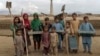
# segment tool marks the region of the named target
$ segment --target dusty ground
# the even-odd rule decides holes
[[[13,39],[11,37],[1,36],[0,37],[0,56],[14,56],[14,52]],[[82,50],[81,37],[80,40],[80,50],[78,54],[70,54],[70,56],[96,56],[100,56],[100,43],[99,45],[100,41],[99,39],[100,39],[99,37],[94,37],[93,40],[92,50],[93,54],[91,55],[89,55],[87,52],[86,54],[82,53],[83,48]],[[33,48],[33,44],[30,48],[32,53],[29,54],[29,56],[42,56],[42,52],[41,51],[39,52],[34,52]],[[63,53],[59,53],[59,56],[67,56],[67,55]]]

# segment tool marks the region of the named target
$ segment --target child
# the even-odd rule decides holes
[[[34,13],[36,14],[33,14],[34,19],[33,19],[31,23],[31,27],[33,31],[42,31],[42,23],[39,18],[38,14]],[[40,48],[41,39],[41,35],[39,34],[33,34],[34,47],[34,50],[39,50]]]
[[[88,51],[89,54],[92,54],[91,50],[92,38],[91,39],[92,35],[93,34],[88,34],[87,32],[91,31],[94,32],[95,32],[94,28],[90,22],[87,21],[89,20],[88,16],[86,16],[84,17],[84,21],[80,26],[79,31],[84,31],[87,33],[82,34],[81,33],[83,46],[84,50],[84,53]]]
[[[24,24],[23,24],[25,28],[26,33],[25,34],[24,29],[23,30],[23,39],[26,44],[27,41],[27,46],[24,47],[24,51],[26,55],[26,48],[28,48],[28,53],[30,51],[29,48],[29,47],[31,44],[30,35],[29,37],[28,30],[29,32],[31,28],[30,25],[29,18],[27,17],[29,17],[27,13],[24,13],[23,16],[23,20]],[[25,40],[25,35],[26,34],[26,43]]]
[[[48,27],[46,26],[44,26],[42,37],[42,42],[44,49],[43,51],[45,55],[48,55],[49,53],[50,39],[49,32],[48,31]]]
[[[47,26],[49,30],[50,30],[50,29],[52,26],[48,17],[47,18],[46,16],[45,21],[43,25],[44,26],[42,27]]]
[[[54,27],[51,28],[50,39],[50,46],[51,54],[55,55],[56,56],[57,56],[58,52],[58,34],[56,32],[56,28]]]
[[[63,46],[65,50],[63,51],[68,52],[68,38],[70,35],[71,31],[70,26],[70,22],[66,22],[66,27],[65,32],[65,36],[63,40]]]
[[[77,46],[79,50],[79,40],[78,31],[80,22],[77,18],[77,14],[75,13],[73,13],[72,16],[73,19],[72,19],[70,23],[71,23],[71,31],[72,35],[74,35],[77,39]],[[77,51],[78,51],[78,50],[77,49]]]
[[[59,23],[59,19],[57,18],[55,18],[55,24],[54,22],[53,27],[55,27],[58,34],[59,39],[59,43],[58,47],[60,51],[62,47],[62,33],[60,33],[57,31],[63,30],[64,30],[64,29],[61,23]]]
[[[14,39],[14,44],[16,48],[16,56],[23,56],[24,50],[24,43],[22,35],[22,30],[18,29],[16,31],[16,35]]]

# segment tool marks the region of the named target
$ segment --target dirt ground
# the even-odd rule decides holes
[[[0,36],[0,56],[14,56],[14,50],[13,41],[12,37]],[[99,45],[100,41],[100,38],[98,37],[94,37],[93,39],[92,46],[92,50],[93,54],[91,55],[87,53],[83,53],[83,50],[81,42],[81,37],[80,40],[80,46],[79,53],[77,54],[70,54],[70,56],[100,56],[100,43]],[[30,48],[31,52],[29,55],[30,56],[42,56],[42,51],[36,52],[34,52],[33,45],[33,43]],[[62,56],[68,56],[64,53],[60,53],[57,55]],[[32,38],[33,37],[29,38],[32,39]],[[32,41],[32,40],[31,39],[31,41]]]

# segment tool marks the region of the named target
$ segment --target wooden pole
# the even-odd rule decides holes
[[[69,48],[68,41],[68,37],[66,37],[66,34],[65,36],[65,40],[67,38],[67,42],[66,40],[67,44],[66,42],[67,46],[67,56],[69,56]],[[66,21],[65,14],[64,10],[62,11],[64,20],[65,30],[66,32]]]
[[[8,8],[9,12],[9,15],[12,16],[11,9],[12,8]]]
[[[28,45],[27,40],[26,31],[25,27],[24,28],[24,36],[25,40],[26,52],[26,56],[30,56],[28,54]],[[24,20],[23,21],[23,26],[26,26],[25,25]]]

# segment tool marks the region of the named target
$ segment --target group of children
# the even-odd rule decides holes
[[[62,14],[61,18],[55,17],[54,19],[54,23],[52,24],[50,23],[49,18],[45,18],[45,22],[43,24],[40,20],[39,17],[36,13],[33,16],[34,18],[29,25],[28,17],[27,19],[23,19],[27,21],[23,23],[27,23],[23,26],[23,24],[17,24],[17,26],[18,26],[15,32],[16,33],[15,36],[17,37],[14,37],[14,43],[16,48],[16,52],[17,56],[21,56],[23,55],[25,51],[24,52],[25,43],[24,36],[22,36],[26,33],[23,34],[23,28],[27,29],[26,30],[27,39],[28,39],[27,43],[30,44],[32,44],[28,42],[30,42],[29,35],[27,34],[30,29],[30,28],[34,31],[43,31],[43,33],[41,34],[33,34],[34,48],[34,50],[40,50],[41,44],[42,42],[43,50],[43,54],[45,55],[49,55],[49,54],[57,56],[59,50],[60,52],[63,48],[65,52],[68,52],[69,46],[67,45],[69,45],[68,41],[69,43],[68,38],[71,36],[75,36],[75,37],[77,41],[77,48],[79,48],[79,35],[78,31],[92,31],[96,32],[95,31],[91,23],[88,22],[88,18],[89,20],[88,16],[86,16],[83,18],[84,22],[80,25],[78,24],[80,24],[79,20],[76,19],[77,15],[78,14],[74,13],[72,15],[73,20],[69,21],[68,21],[64,23],[63,16]],[[91,50],[91,41],[92,43],[91,36],[93,35],[89,34],[85,33],[86,34],[81,34],[82,38],[83,48],[84,46],[84,52],[89,51],[87,52],[91,54],[92,53]],[[18,19],[18,23],[19,23],[20,19]],[[58,32],[61,30],[63,32]],[[14,27],[16,25],[16,24],[15,23]],[[17,21],[16,19],[15,21]]]

